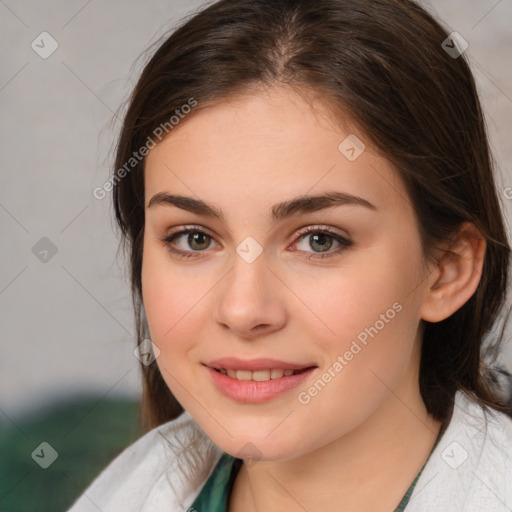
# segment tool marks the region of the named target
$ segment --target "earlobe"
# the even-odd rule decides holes
[[[433,272],[420,313],[423,320],[431,322],[439,322],[449,317],[466,303],[474,293],[481,278],[486,248],[486,240],[475,225],[469,222],[463,222],[450,244],[446,246],[440,256],[438,265]]]

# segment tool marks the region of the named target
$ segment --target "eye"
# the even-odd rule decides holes
[[[332,231],[321,226],[310,226],[299,231],[299,240],[293,243],[298,249],[292,249],[292,252],[304,253],[308,254],[300,256],[309,259],[321,259],[338,255],[342,251],[353,245],[353,242]],[[200,253],[212,248],[212,244],[216,244],[212,236],[207,233],[204,229],[198,226],[191,226],[180,230],[160,240],[165,244],[169,252],[180,258],[189,258],[200,257]],[[312,253],[307,249],[313,249]]]
[[[197,252],[202,252],[210,248],[213,238],[201,228],[196,226],[193,226],[174,233],[160,240],[166,244],[168,251],[182,258],[186,258],[195,257]],[[175,248],[176,245],[178,249]]]
[[[305,257],[308,259],[321,259],[338,255],[342,251],[354,244],[351,241],[334,232],[319,226],[310,226],[301,231],[301,235],[299,241],[294,244],[301,252],[309,252],[308,249],[314,250]],[[334,247],[334,250],[330,250]]]

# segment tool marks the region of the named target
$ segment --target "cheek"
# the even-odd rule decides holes
[[[408,370],[415,345],[416,332],[418,325],[420,301],[414,291],[420,281],[420,260],[412,246],[409,254],[398,253],[391,243],[388,248],[380,246],[374,250],[378,257],[372,257],[372,250],[360,257],[349,266],[350,270],[330,273],[316,279],[314,288],[308,292],[308,283],[303,282],[299,293],[311,300],[308,304],[318,315],[322,322],[315,321],[315,325],[321,325],[320,330],[315,331],[317,341],[326,354],[326,366],[330,373],[324,379],[334,383],[328,385],[332,393],[351,404],[358,403],[362,404],[384,393],[387,385],[393,386]]]
[[[157,360],[162,376],[177,399],[184,405],[191,398],[182,390],[191,388],[190,382],[194,382],[200,369],[201,353],[201,341],[205,341],[205,327],[210,323],[215,297],[215,286],[219,279],[219,269],[204,264],[200,272],[196,265],[177,264],[163,247],[151,240],[147,240],[144,246],[142,270],[142,291],[144,306],[152,342],[159,348],[160,354]]]
[[[334,349],[345,350],[357,336],[362,341],[377,329],[379,333],[390,332],[403,322],[404,311],[412,311],[414,296],[412,292],[419,281],[418,269],[412,264],[412,254],[407,263],[402,257],[389,250],[387,254],[384,247],[380,246],[374,250],[376,257],[371,254],[357,255],[344,268],[334,269],[325,269],[309,274],[295,275],[294,291],[306,306],[307,319],[330,350]]]
[[[159,348],[160,354],[156,361],[165,382],[175,397],[185,409],[190,407],[190,395],[185,390],[191,390],[190,379],[194,379],[193,368],[186,359],[194,345],[194,340],[200,339],[200,326],[205,323],[199,318],[200,312],[201,296],[205,296],[206,284],[194,283],[194,277],[187,271],[184,272],[175,265],[171,265],[165,250],[147,244],[144,249],[144,256],[142,268],[142,286],[144,306],[152,342]]]
[[[145,244],[142,268],[142,284],[143,300],[147,318],[153,342],[157,344],[162,352],[170,350],[177,341],[187,341],[183,336],[183,332],[189,332],[197,322],[194,322],[194,316],[197,312],[194,307],[205,292],[206,285],[194,280],[187,270],[184,271],[175,265],[171,265],[166,251],[149,243]],[[168,342],[172,340],[173,344]]]

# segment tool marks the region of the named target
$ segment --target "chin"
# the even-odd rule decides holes
[[[289,431],[283,430],[280,435],[268,435],[275,427],[275,425],[266,429],[260,425],[251,430],[248,425],[243,434],[230,436],[224,432],[220,433],[219,432],[211,433],[206,430],[204,431],[212,441],[223,451],[237,458],[256,461],[271,461],[292,459],[296,456],[299,449],[304,450],[304,443],[299,439],[295,439],[290,435]]]

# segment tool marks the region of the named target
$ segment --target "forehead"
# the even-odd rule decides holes
[[[216,103],[183,119],[170,135],[149,152],[145,164],[146,206],[152,196],[160,192],[178,193],[190,196],[195,195],[228,209],[230,204],[244,205],[248,208],[259,208],[282,201],[289,197],[334,190],[364,197],[384,211],[390,208],[410,209],[408,197],[396,171],[388,160],[376,153],[364,134],[352,132],[348,118],[335,123],[331,112],[319,98],[305,97],[290,88],[279,87]],[[358,147],[358,140],[362,141],[367,148]]]

